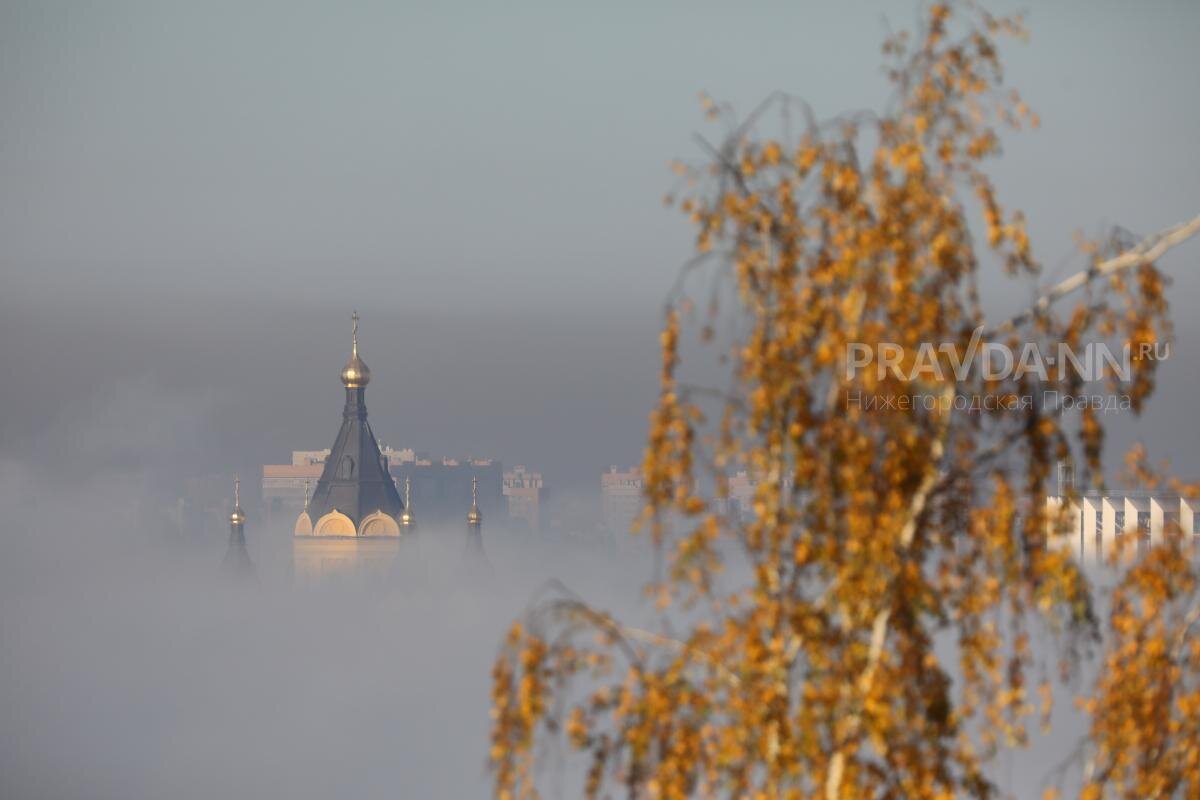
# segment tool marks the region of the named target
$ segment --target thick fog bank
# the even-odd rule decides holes
[[[550,576],[559,577],[599,603],[637,615],[639,585],[648,574],[649,559],[590,549],[549,551],[484,533],[492,576],[468,582],[461,568],[465,530],[423,530],[400,550],[406,562],[385,578],[296,587],[262,564],[257,583],[233,583],[220,572],[221,545],[188,548],[137,528],[133,482],[104,482],[70,498],[47,491],[22,468],[10,463],[3,467],[4,523],[0,544],[0,795],[16,798],[291,797],[481,797],[487,794],[486,756],[491,663],[503,632]]]

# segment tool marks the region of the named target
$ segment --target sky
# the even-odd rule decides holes
[[[886,29],[909,25],[919,6],[909,2],[408,3],[404,2],[0,2],[0,495],[6,507],[0,703],[31,735],[1,725],[0,766],[19,765],[23,795],[70,796],[96,775],[108,776],[95,796],[213,795],[226,788],[211,772],[193,773],[185,748],[227,762],[226,715],[205,708],[204,691],[174,702],[172,676],[201,665],[199,685],[251,704],[253,741],[320,726],[300,713],[266,723],[272,702],[223,678],[244,668],[264,683],[308,655],[295,680],[319,696],[339,656],[307,653],[308,641],[338,621],[333,611],[312,615],[279,597],[254,608],[244,630],[228,627],[240,609],[203,604],[203,588],[183,578],[160,614],[140,627],[129,613],[163,587],[145,578],[116,593],[41,544],[20,544],[48,507],[91,528],[63,539],[122,576],[130,543],[119,511],[179,494],[189,478],[257,475],[262,463],[288,462],[291,450],[330,447],[338,426],[352,309],[360,311],[362,354],[374,376],[366,395],[373,428],[386,444],[454,456],[491,456],[542,471],[556,492],[595,492],[602,469],[639,461],[658,368],[657,334],[664,298],[693,247],[688,223],[661,202],[673,184],[669,161],[701,157],[693,134],[720,135],[700,111],[701,91],[745,112],[775,90],[805,98],[823,118],[886,100],[878,47]],[[1049,0],[991,7],[1026,8],[1031,40],[1003,48],[1007,77],[1043,120],[1038,130],[1007,137],[994,173],[1004,201],[1024,210],[1048,282],[1077,267],[1072,236],[1118,225],[1144,235],[1200,213],[1200,107],[1195,104],[1200,3]],[[1165,257],[1177,340],[1145,417],[1113,419],[1112,452],[1141,440],[1185,475],[1200,476],[1193,398],[1200,394],[1200,242],[1191,242]],[[464,664],[452,673],[480,697],[498,625],[544,573],[535,570],[494,613],[465,606],[442,644]],[[438,681],[439,667],[374,634],[405,601],[389,598],[340,644]],[[365,734],[384,738],[337,774],[371,797],[392,783],[386,754],[404,746],[379,719]],[[324,750],[284,738],[267,753],[276,763],[233,758],[247,787]],[[478,787],[484,721],[474,718],[459,762],[465,797]],[[1035,287],[984,278],[989,314],[1014,310]],[[135,768],[146,748],[186,729],[198,736],[162,753],[177,760],[150,775]],[[104,739],[105,722],[123,699],[156,724]],[[208,631],[214,651],[196,662],[177,638],[180,628]],[[338,742],[355,740],[333,698],[310,711],[336,717]],[[239,666],[238,648],[275,630],[280,638]],[[323,792],[306,762],[286,787]],[[437,784],[416,756],[401,761],[423,788]],[[365,677],[364,706],[391,675],[376,670]],[[127,680],[142,666],[156,671],[145,694]],[[415,689],[400,702],[435,717]],[[112,601],[83,618],[75,610],[105,595]],[[402,628],[419,639],[430,631],[406,615]],[[107,654],[94,672],[82,666],[97,651]],[[448,726],[430,741],[453,741]]]
[[[56,426],[82,425],[81,412],[127,392],[192,402],[199,438],[168,454],[182,469],[217,472],[288,460],[289,450],[327,447],[335,432],[351,309],[362,313],[363,354],[376,377],[367,397],[376,431],[390,444],[450,455],[484,455],[541,469],[551,485],[594,487],[598,470],[638,461],[657,368],[654,336],[665,294],[691,249],[690,227],[660,200],[672,186],[669,160],[700,156],[692,134],[717,135],[697,104],[701,90],[744,111],[777,89],[805,98],[822,117],[878,104],[887,96],[877,48],[885,30],[909,24],[917,6],[907,3],[600,3],[0,3],[0,262],[0,373],[38,372],[38,393],[25,380],[4,382],[0,450],[37,457]],[[1033,37],[1005,49],[1008,77],[1043,117],[1040,130],[1009,138],[995,174],[1007,202],[1024,210],[1049,277],[1073,265],[1073,232],[1098,233],[1113,223],[1145,234],[1194,215],[1200,202],[1193,79],[1200,10],[1193,3],[1046,3],[1026,9]],[[1193,242],[1163,261],[1177,281],[1180,361],[1187,357],[1199,245]],[[1163,389],[1195,393],[1197,359],[1163,370]],[[1176,461],[1195,449],[1167,435],[1158,443]],[[1029,295],[1023,284],[994,292],[1001,307]],[[1165,398],[1153,411],[1174,425],[1185,420]]]

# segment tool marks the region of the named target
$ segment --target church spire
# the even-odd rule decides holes
[[[492,572],[491,566],[484,549],[482,537],[482,515],[478,507],[477,497],[478,479],[473,475],[472,482],[472,505],[467,517],[467,533],[463,556],[463,568],[465,577],[473,587],[480,587],[489,583]]]
[[[404,506],[404,510],[401,514],[400,519],[400,524],[404,530],[409,531],[415,529],[415,517],[412,512],[411,497],[411,478],[407,475],[405,479]]]
[[[399,518],[404,506],[367,418],[365,388],[370,380],[370,371],[359,354],[359,315],[352,313],[352,349],[350,358],[340,374],[346,396],[341,427],[310,499],[306,515],[313,526],[312,534],[341,536],[378,535],[373,531],[384,530],[384,535],[397,535]],[[298,518],[295,532],[304,533],[304,520]],[[369,519],[370,524],[364,528],[363,523]]]
[[[238,578],[254,576],[255,571],[247,553],[244,531],[246,516],[240,505],[240,479],[234,475],[234,506],[230,516],[230,536],[227,551],[223,563],[223,567],[226,572]]]
[[[480,527],[482,520],[482,516],[477,503],[477,476],[472,476],[472,505],[470,510],[467,515],[468,525],[476,529]]]
[[[234,480],[235,496],[234,503],[234,507],[231,514],[231,524],[239,526],[243,525],[245,521],[245,515],[240,505],[240,480],[235,473]]]

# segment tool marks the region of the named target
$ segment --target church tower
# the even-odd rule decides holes
[[[404,509],[399,518],[400,525],[404,534],[414,533],[416,528],[416,521],[411,502],[411,477],[405,477]]]
[[[462,559],[462,568],[465,578],[478,588],[491,579],[492,568],[484,550],[482,535],[482,516],[477,503],[477,477],[472,477],[472,504],[467,516],[467,537]]]
[[[367,418],[365,388],[370,380],[370,371],[359,355],[358,330],[359,317],[356,311],[352,316],[352,352],[339,377],[346,391],[341,427],[317,484],[305,506],[295,523],[293,542],[294,566],[298,574],[320,574],[345,567],[378,566],[394,555],[400,534],[401,517],[404,506]]]
[[[235,492],[234,507],[230,516],[230,536],[227,550],[223,563],[223,568],[226,573],[237,578],[251,578],[255,577],[255,571],[247,552],[244,531],[244,524],[247,518],[240,505],[240,481],[235,474],[234,484]]]

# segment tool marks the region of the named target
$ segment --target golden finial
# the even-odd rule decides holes
[[[310,497],[309,493],[310,489],[310,482],[306,479],[304,482],[304,510],[307,511],[309,507]]]
[[[367,385],[370,379],[370,371],[367,366],[358,355],[358,327],[360,318],[356,310],[352,315],[352,354],[349,360],[341,372],[341,379],[346,388],[361,388]]]

